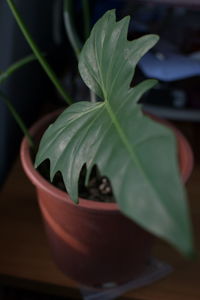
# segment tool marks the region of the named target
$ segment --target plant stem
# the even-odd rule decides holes
[[[97,102],[97,101],[95,93],[91,90],[90,91],[90,101],[93,103]]]
[[[10,66],[6,71],[2,72],[0,72],[0,83],[1,83],[11,75],[17,70],[26,64],[37,59],[35,55],[33,54],[30,55],[25,57],[26,58],[21,59],[15,63]]]
[[[55,73],[51,68],[46,60],[41,53],[38,47],[31,36],[28,29],[25,24],[12,0],[6,0],[14,16],[16,21],[22,32],[28,43],[35,55],[38,59],[41,65],[57,89],[60,94],[63,98],[69,105],[72,104],[72,100],[70,96],[67,93],[61,84]]]
[[[71,45],[73,49],[77,59],[78,62],[78,60],[81,49],[81,43],[79,39],[77,34],[74,29],[75,28],[72,16],[72,1],[70,0],[64,0],[64,22],[66,31]],[[84,31],[85,39],[87,39],[89,35],[90,29],[90,17],[88,0],[82,0],[82,4],[84,19]],[[90,101],[92,102],[96,102],[96,95],[90,89]]]
[[[70,0],[64,0],[64,21],[66,31],[71,45],[73,49],[77,59],[78,60],[81,48],[81,43],[75,30],[74,22],[72,16],[72,1]]]
[[[90,32],[90,13],[89,4],[88,0],[82,0],[83,18],[84,16],[84,33],[85,41],[88,37]]]
[[[1,91],[0,92],[0,97],[4,102],[8,108],[10,112],[14,118],[20,128],[24,134],[27,138],[30,146],[33,148],[35,147],[35,145],[33,139],[28,130],[26,126],[20,116],[15,109],[11,102],[5,94]]]
[[[84,21],[84,34],[85,40],[87,39],[90,33],[90,14],[89,1],[87,0],[82,0],[82,5]],[[96,97],[95,93],[91,90],[90,91],[90,101],[93,103],[97,101],[96,98]]]

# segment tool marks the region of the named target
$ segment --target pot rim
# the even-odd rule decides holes
[[[30,153],[30,149],[28,140],[25,136],[21,143],[20,152],[20,156],[22,165],[25,172],[33,184],[38,187],[44,191],[48,192],[52,196],[58,198],[62,201],[66,202],[70,205],[76,205],[70,198],[67,193],[57,188],[50,183],[34,168]],[[178,150],[179,154],[181,178],[185,184],[189,178],[193,168],[193,156],[192,151],[189,144],[186,139],[181,132],[172,125],[167,121],[163,120],[153,116],[154,119],[159,121],[163,124],[168,126],[174,131],[177,141]],[[108,203],[95,201],[79,198],[78,206],[81,208],[87,208],[95,210],[108,211],[115,213],[119,212],[119,207],[117,203]],[[43,117],[37,121],[33,125],[28,132],[34,137],[41,127],[48,123],[49,126],[51,120],[55,119],[55,117],[62,111],[59,109],[48,114]]]

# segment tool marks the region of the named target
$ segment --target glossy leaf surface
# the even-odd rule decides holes
[[[88,177],[93,166],[97,165],[101,173],[110,179],[115,197],[121,211],[144,228],[158,236],[167,240],[188,255],[192,250],[192,243],[190,225],[185,198],[185,193],[180,179],[177,161],[176,144],[174,136],[170,130],[143,115],[141,108],[137,103],[141,96],[157,82],[153,80],[147,80],[132,88],[130,86],[135,67],[138,61],[159,39],[154,35],[148,35],[133,41],[127,41],[127,35],[129,18],[127,17],[116,23],[114,11],[108,11],[95,25],[80,55],[79,62],[79,69],[83,79],[90,89],[98,95],[104,101],[99,103],[81,102],[72,105],[61,114],[55,122],[47,130],[42,139],[36,159],[36,166],[46,159],[50,159],[51,169],[51,180],[57,171],[61,172],[68,192],[74,202],[78,203],[78,179],[82,166],[86,163]]]

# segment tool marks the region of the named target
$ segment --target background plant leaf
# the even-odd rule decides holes
[[[36,166],[46,159],[50,159],[51,171],[51,180],[58,170],[62,173],[67,190],[74,202],[78,203],[78,179],[82,166],[86,164],[88,177],[93,166],[97,165],[102,175],[107,176],[111,182],[115,198],[122,212],[144,228],[160,237],[164,238],[186,254],[190,254],[193,248],[192,243],[190,222],[185,197],[185,192],[179,176],[176,148],[176,142],[171,130],[153,121],[142,113],[141,107],[137,103],[141,96],[157,82],[153,80],[147,80],[132,88],[130,86],[135,66],[140,58],[155,44],[158,39],[156,35],[148,35],[133,41],[127,41],[127,35],[129,18],[125,18],[116,23],[114,11],[108,11],[95,25],[80,55],[79,68],[82,77],[86,84],[105,101],[96,103],[80,102],[72,105],[59,116],[55,123],[48,128],[42,139],[36,159]]]

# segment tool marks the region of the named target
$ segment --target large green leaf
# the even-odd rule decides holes
[[[190,225],[185,197],[185,193],[180,179],[177,161],[176,144],[174,136],[169,129],[153,121],[142,113],[141,107],[137,103],[142,94],[155,84],[155,80],[147,80],[132,88],[130,86],[134,69],[139,59],[155,44],[158,39],[156,35],[148,35],[133,41],[127,41],[127,34],[129,18],[125,18],[116,23],[114,11],[108,11],[95,25],[80,55],[79,68],[82,77],[86,84],[105,101],[96,103],[82,102],[74,104],[64,111],[58,118],[47,130],[42,139],[36,159],[36,167],[48,157],[51,167],[50,174],[52,179],[58,170],[62,173],[67,190],[74,202],[78,203],[78,179],[82,166],[86,164],[88,176],[93,166],[97,165],[101,173],[110,179],[116,200],[122,212],[147,230],[167,240],[188,255],[193,250]]]

